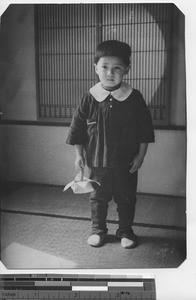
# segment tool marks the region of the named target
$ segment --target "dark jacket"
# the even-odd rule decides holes
[[[111,93],[109,92],[105,94],[106,98],[98,101],[95,97],[93,92],[89,92],[85,94],[81,102],[77,108],[74,114],[67,139],[67,144],[76,145],[74,144],[83,145],[86,153],[86,162],[89,167],[100,167],[129,166],[133,158],[138,152],[140,143],[147,143],[154,142],[154,134],[151,116],[143,97],[139,91],[135,89],[132,89],[127,98],[122,101],[115,99],[115,95],[119,93]]]

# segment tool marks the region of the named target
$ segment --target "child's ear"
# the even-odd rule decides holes
[[[131,64],[129,64],[126,69],[125,75],[126,74],[128,74],[131,68]]]
[[[98,74],[98,71],[97,64],[94,63],[94,66],[96,74]]]

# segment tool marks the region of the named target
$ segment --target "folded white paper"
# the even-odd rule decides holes
[[[63,191],[65,191],[69,188],[71,187],[71,188],[75,194],[79,194],[88,193],[92,192],[94,190],[92,186],[91,182],[94,182],[100,185],[100,183],[94,180],[87,178],[79,173],[78,173],[73,181],[69,183],[65,186]]]

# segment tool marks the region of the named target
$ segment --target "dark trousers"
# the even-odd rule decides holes
[[[117,205],[117,209],[119,220],[119,227],[116,233],[119,238],[123,236],[129,237],[133,237],[133,233],[132,228],[135,211],[136,197],[137,183],[138,173],[136,172],[132,174],[129,172],[129,168],[125,167],[110,167],[106,168],[92,168],[90,171],[90,178],[99,182],[101,186],[93,182],[94,191],[90,195],[91,210],[92,228],[92,234],[107,233],[107,228],[106,221],[108,208],[108,204],[113,198]]]

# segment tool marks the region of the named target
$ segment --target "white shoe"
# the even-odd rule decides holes
[[[136,241],[130,239],[125,237],[124,236],[121,240],[121,246],[126,249],[128,249],[132,248],[136,246]]]
[[[99,234],[101,235],[97,234],[95,234],[91,235],[88,239],[87,242],[90,246],[97,247],[101,246],[102,245],[106,235],[104,234]]]

